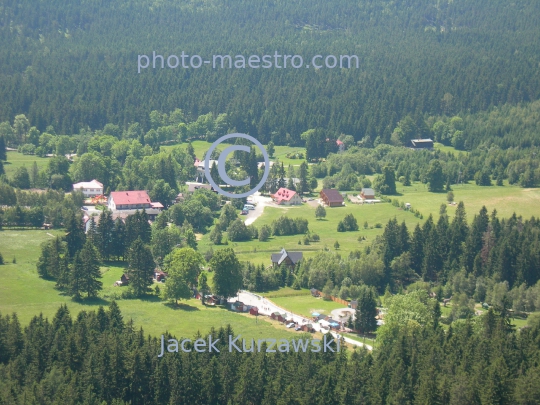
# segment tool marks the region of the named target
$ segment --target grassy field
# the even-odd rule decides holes
[[[275,152],[271,159],[274,160],[279,159],[279,161],[284,163],[285,169],[290,165],[299,165],[306,159],[293,159],[285,157],[287,154],[302,153],[305,157],[305,148],[301,147],[275,146]],[[198,140],[192,142],[196,157],[203,161],[205,155],[212,143],[204,141]],[[161,150],[167,151],[178,146],[185,148],[187,147],[187,143],[180,144],[161,146]],[[221,151],[232,144],[224,143],[216,148]]]
[[[390,197],[404,203],[410,203],[413,208],[420,211],[424,218],[420,220],[411,213],[400,209],[389,203],[358,205],[349,203],[344,207],[326,209],[327,215],[324,220],[315,220],[315,207],[308,204],[292,207],[267,206],[262,214],[253,224],[259,228],[263,225],[271,225],[274,220],[283,215],[290,217],[300,217],[308,220],[310,232],[320,235],[320,242],[312,242],[308,245],[303,244],[304,235],[272,237],[266,243],[255,240],[244,242],[231,242],[225,247],[233,247],[241,260],[249,260],[255,263],[269,264],[269,257],[272,252],[278,252],[282,248],[304,252],[305,257],[313,256],[316,252],[326,248],[333,250],[335,241],[339,242],[340,246],[339,250],[345,254],[357,249],[361,249],[383,232],[383,228],[390,218],[396,217],[399,223],[404,220],[412,233],[416,223],[425,221],[431,213],[437,221],[441,204],[446,204],[448,213],[451,219],[457,206],[446,203],[446,193],[429,193],[425,184],[417,183],[404,188],[399,182],[397,186],[400,195]],[[519,187],[506,185],[501,187],[482,187],[472,184],[453,186],[455,201],[464,201],[469,223],[484,204],[490,213],[493,209],[497,210],[499,218],[509,217],[515,212],[525,218],[529,218],[534,215],[538,216],[538,206],[540,206],[540,189],[524,189]],[[360,227],[358,232],[337,233],[337,223],[350,212],[354,215]],[[200,240],[200,250],[205,251],[211,247],[215,250],[225,246],[212,246],[207,234]],[[366,241],[358,242],[358,236],[366,236]],[[364,230],[364,224],[367,220],[368,228]],[[381,224],[382,228],[376,228],[375,224]]]
[[[284,287],[276,291],[272,291],[260,293],[263,296],[278,305],[296,314],[310,318],[313,312],[330,315],[331,311],[335,309],[343,308],[343,305],[332,301],[327,301],[320,298],[313,297],[309,289],[305,289],[295,290],[289,287]]]
[[[448,153],[448,152],[456,154],[456,155],[461,154],[467,154],[470,152],[466,151],[462,151],[458,150],[451,146],[447,146],[440,143],[435,142],[434,144],[434,148],[441,151],[441,152],[445,152]]]
[[[496,208],[499,218],[510,217],[514,212],[528,219],[533,215],[538,216],[538,208],[540,204],[540,188],[533,189],[507,185],[507,183],[503,186],[478,186],[474,184],[453,185],[454,201],[459,202],[463,200],[469,221],[476,215],[484,204],[490,213]],[[427,191],[427,185],[416,183],[406,187],[397,182],[397,191],[402,195],[390,197],[405,203],[410,203],[413,208],[420,211],[426,219],[430,212],[437,219],[441,204],[447,203],[446,197],[447,193],[431,193]],[[452,218],[457,205],[452,206],[447,204],[447,212]]]
[[[102,267],[104,289],[99,298],[89,302],[77,303],[54,289],[54,282],[44,280],[38,277],[35,266],[40,253],[39,247],[42,242],[55,236],[63,234],[62,231],[19,230],[0,231],[0,251],[8,263],[0,267],[0,313],[5,314],[16,312],[23,324],[27,324],[32,317],[41,313],[51,319],[61,304],[66,304],[74,316],[81,310],[96,310],[99,305],[108,305],[114,293],[118,294],[122,288],[112,286],[114,282],[119,279],[123,271],[121,266]],[[261,316],[257,321],[252,315],[234,313],[220,307],[205,307],[197,300],[184,301],[177,306],[162,302],[157,297],[151,296],[144,300],[135,299],[117,301],[125,319],[133,319],[137,327],[142,327],[146,333],[156,336],[168,331],[177,336],[191,337],[198,331],[205,333],[212,327],[232,325],[234,331],[247,338],[291,338],[295,334],[282,325]],[[16,265],[10,262],[16,257]]]
[[[303,251],[305,257],[314,256],[316,252],[326,248],[333,250],[335,241],[339,241],[340,246],[338,250],[346,254],[357,249],[361,249],[368,244],[378,235],[382,233],[384,224],[391,218],[395,216],[399,222],[404,220],[412,229],[419,220],[411,213],[397,208],[388,203],[369,205],[359,205],[349,204],[344,207],[326,209],[327,215],[324,220],[315,220],[315,207],[308,204],[304,204],[300,206],[283,208],[273,207],[266,207],[262,215],[253,224],[259,228],[263,225],[270,225],[274,220],[283,215],[294,218],[299,217],[307,219],[309,223],[309,230],[320,236],[320,242],[312,242],[308,245],[303,244],[304,235],[282,236],[270,238],[267,242],[261,242],[254,240],[243,242],[230,242],[225,246],[216,246],[211,244],[208,232],[199,243],[199,249],[204,252],[211,247],[215,250],[225,247],[233,247],[240,260],[248,260],[254,263],[261,263],[270,264],[270,253],[277,252],[283,248],[296,251]],[[359,231],[339,233],[337,229],[338,222],[350,212],[354,215],[360,227]],[[367,239],[359,243],[358,236],[363,236]],[[368,221],[368,229],[363,229],[364,221]],[[381,228],[373,228],[377,223],[381,224]],[[297,243],[302,240],[302,245]]]
[[[24,155],[15,151],[7,151],[7,160],[4,165],[5,172],[8,178],[12,178],[15,172],[19,167],[26,166],[26,167],[30,174],[30,171],[34,161],[35,161],[40,171],[46,166],[49,159],[47,158],[43,158],[33,155]]]

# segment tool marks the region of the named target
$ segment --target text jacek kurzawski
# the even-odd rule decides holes
[[[266,351],[267,353],[284,352],[294,351],[311,352],[340,352],[340,340],[337,338],[337,349],[331,346],[335,340],[324,335],[323,339],[293,339],[289,341],[285,339],[274,339],[270,338],[262,339],[253,339],[249,340],[241,339],[241,335],[235,336],[229,335],[228,340],[228,351],[247,352],[256,352]],[[158,357],[162,357],[165,352],[176,353],[180,351],[187,352],[221,352],[216,346],[220,339],[214,339],[210,334],[207,340],[200,338],[193,342],[191,339],[184,339],[180,341],[173,339],[168,339],[166,343],[163,335],[161,335],[161,351]],[[261,347],[264,342],[267,348]]]

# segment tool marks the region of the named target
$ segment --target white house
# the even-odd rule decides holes
[[[89,182],[81,182],[73,184],[73,190],[78,190],[82,191],[83,195],[86,197],[92,197],[96,196],[103,195],[103,184],[94,179]]]

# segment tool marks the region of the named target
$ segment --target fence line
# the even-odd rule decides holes
[[[315,290],[320,296],[325,297],[330,297],[331,300],[335,302],[337,302],[343,305],[347,306],[349,305],[349,301],[341,299],[341,298],[330,295],[325,294],[318,290]]]

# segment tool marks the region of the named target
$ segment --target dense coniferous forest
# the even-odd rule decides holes
[[[236,335],[230,327],[209,331],[220,352],[195,352],[192,345],[185,345],[191,353],[164,353],[160,359],[160,339],[146,336],[142,329],[136,330],[131,322],[124,319],[114,301],[106,311],[101,306],[97,312],[81,311],[74,320],[65,306],[60,307],[52,321],[38,315],[23,329],[16,316],[1,314],[0,319],[0,404],[96,404],[221,404],[226,403],[249,404],[381,404],[536,404],[540,394],[540,372],[539,365],[540,324],[517,332],[508,326],[505,314],[490,311],[483,317],[453,324],[445,334],[439,323],[439,312],[431,311],[423,323],[412,321],[401,327],[405,332],[398,338],[388,338],[377,352],[372,354],[365,350],[350,354],[343,350],[338,353],[286,352],[266,353],[264,344],[261,352],[249,353],[229,352],[229,335]],[[208,339],[208,332],[194,337]]]
[[[466,114],[488,110],[495,106],[535,101],[540,95],[537,51],[539,42],[540,4],[533,0],[506,1],[502,0],[417,0],[399,1],[369,0],[357,2],[337,0],[323,2],[266,0],[259,2],[215,0],[205,1],[86,1],[75,3],[63,0],[25,2],[3,1],[0,20],[1,61],[0,121],[10,120],[23,112],[41,132],[50,124],[60,133],[73,134],[85,128],[98,129],[111,122],[127,129],[130,123],[140,122],[145,131],[150,130],[149,111],[169,112],[180,107],[193,118],[209,112],[229,114],[233,128],[259,137],[262,142],[299,144],[301,132],[321,126],[332,133],[388,142],[397,123],[406,116]],[[205,69],[147,69],[137,74],[137,54],[180,54],[182,50],[208,58],[214,54],[299,54],[307,61],[314,55],[358,55],[360,69]]]

